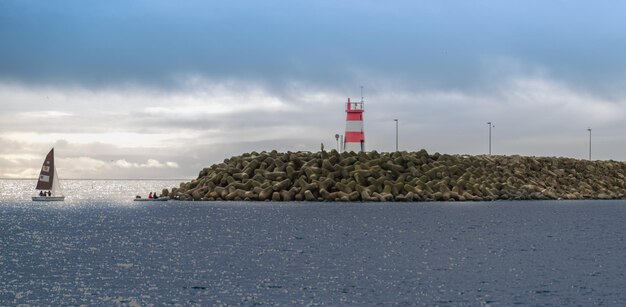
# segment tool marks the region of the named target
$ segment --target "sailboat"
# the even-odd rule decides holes
[[[62,192],[59,180],[54,161],[54,149],[53,147],[46,157],[43,163],[37,183],[36,190],[44,191],[45,193],[50,190],[51,194],[50,196],[33,196],[32,199],[34,201],[64,201],[65,197]]]

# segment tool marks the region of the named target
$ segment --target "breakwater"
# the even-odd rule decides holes
[[[615,161],[591,161],[568,158],[542,157],[428,154],[425,150],[410,152],[379,153],[375,151],[365,153],[339,152],[333,150],[329,152],[252,152],[230,158],[200,171],[198,178],[172,189],[162,191],[171,198],[183,200],[282,201],[474,201],[497,200],[564,199],[617,199],[626,197],[626,163]]]

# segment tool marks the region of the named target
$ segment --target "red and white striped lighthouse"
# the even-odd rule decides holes
[[[363,114],[364,110],[363,103],[363,99],[359,102],[351,102],[349,97],[346,106],[346,127],[344,143],[344,151],[364,152],[365,150],[364,145],[365,141],[363,123]]]

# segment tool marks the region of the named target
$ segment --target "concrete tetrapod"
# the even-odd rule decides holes
[[[554,199],[621,199],[626,197],[626,163],[614,161],[592,161],[553,157],[493,156],[448,155],[436,153],[430,156],[426,151],[382,153],[374,151],[366,153],[338,152],[334,150],[329,152],[252,152],[230,158],[201,170],[197,178],[170,190],[164,189],[161,193],[175,200],[282,201],[456,201]]]

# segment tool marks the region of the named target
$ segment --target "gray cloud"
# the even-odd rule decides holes
[[[65,93],[64,98],[48,110],[33,116],[19,117],[9,113],[1,114],[2,132],[0,136],[0,156],[3,160],[2,176],[16,176],[39,167],[43,155],[53,145],[64,159],[66,176],[84,178],[159,178],[187,178],[195,176],[200,169],[242,152],[268,150],[295,151],[299,150],[318,151],[322,142],[330,149],[336,146],[335,133],[343,133],[345,122],[344,104],[346,97],[335,92],[301,91],[299,95],[275,94],[259,86],[217,85],[210,81],[203,86],[195,86],[183,91],[161,95],[142,88],[120,91],[110,90],[54,89],[49,91]],[[426,149],[433,152],[480,154],[487,150],[487,121],[494,121],[493,140],[494,153],[511,154],[586,157],[587,149],[586,126],[594,128],[594,157],[602,159],[626,159],[626,149],[619,145],[626,141],[620,136],[626,111],[626,97],[612,100],[573,88],[567,84],[538,75],[524,77],[513,76],[493,82],[490,92],[426,90],[410,91],[395,87],[373,89],[366,99],[365,127],[367,150],[390,151],[394,149],[394,118],[400,119],[400,148],[406,150]],[[4,86],[1,99],[8,102],[16,96],[28,101],[41,95],[39,88]],[[79,101],[107,101],[106,109],[74,108],[70,117],[57,110],[71,109]],[[175,165],[179,167],[148,167],[151,160],[158,161],[151,165]],[[17,159],[14,153],[28,158]]]

